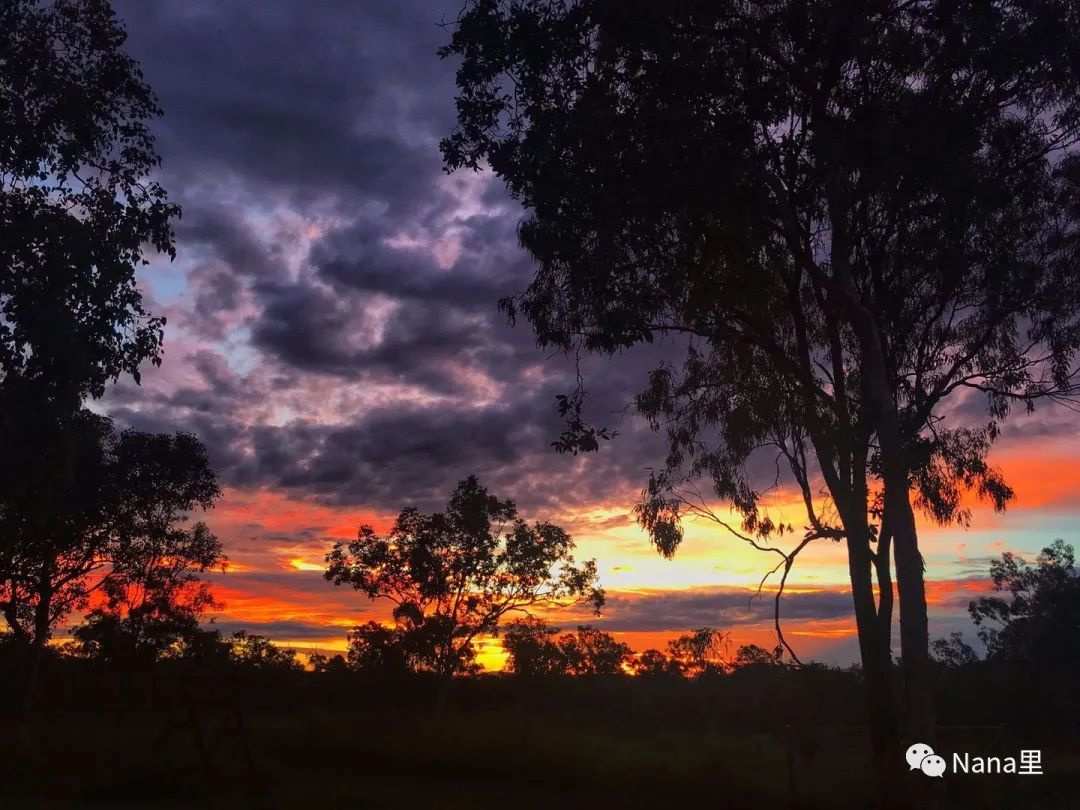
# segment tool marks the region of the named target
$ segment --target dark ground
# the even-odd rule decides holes
[[[62,696],[41,704],[27,728],[10,721],[0,725],[0,808],[546,808],[728,807],[733,808],[873,808],[869,745],[860,723],[860,695],[847,674],[824,673],[811,685],[802,674],[800,690],[777,691],[760,672],[756,678],[724,678],[711,683],[663,682],[629,679],[522,682],[507,678],[483,678],[454,686],[443,709],[429,686],[297,674],[255,681],[231,678],[159,684],[152,698],[138,682],[106,694],[91,676]],[[1042,748],[1044,776],[944,776],[949,808],[1070,809],[1080,806],[1080,747],[1064,716],[1058,725],[1040,728],[1018,725],[943,729],[940,747],[1009,755],[1024,747]]]

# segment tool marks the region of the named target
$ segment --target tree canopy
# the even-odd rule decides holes
[[[795,555],[816,539],[846,542],[859,640],[872,703],[880,772],[885,777],[895,741],[889,677],[895,556],[910,731],[917,739],[933,739],[926,603],[914,508],[941,522],[968,521],[965,490],[1002,509],[1013,494],[987,455],[1013,408],[1075,397],[1080,328],[1080,275],[1077,271],[1080,162],[1074,148],[1080,129],[1080,24],[1070,2],[785,0],[658,3],[641,0],[471,0],[460,15],[442,55],[457,58],[458,126],[441,144],[447,169],[491,167],[526,211],[519,238],[537,262],[532,284],[503,307],[529,320],[541,345],[611,354],[667,335],[682,340],[684,360],[655,369],[636,401],[637,409],[669,439],[666,465],[651,478],[638,514],[662,553],[673,554],[682,538],[680,522],[701,479],[742,517],[742,538],[755,545],[791,534],[795,526],[770,516],[765,497],[776,481],[754,476],[752,458],[773,452],[806,507],[801,536],[773,569],[787,575]],[[574,396],[560,449],[595,449],[598,443]]]
[[[541,619],[532,617],[513,621],[507,625],[501,642],[507,654],[506,672],[522,676],[612,676],[625,674],[632,661],[632,652],[628,645],[615,639],[611,634],[587,625],[578,626],[575,631],[562,633]]]
[[[139,383],[141,363],[160,365],[165,319],[147,310],[135,274],[153,252],[175,257],[173,223],[181,213],[155,177],[161,163],[150,126],[162,112],[137,63],[122,49],[127,35],[107,0],[13,0],[0,4],[0,445],[5,451],[0,484],[0,604],[17,641],[36,649],[27,659],[28,707],[42,647],[59,619],[86,604],[90,575],[101,571],[122,541],[116,534],[124,520],[138,521],[112,496],[125,487],[115,478],[118,469],[107,457],[118,445],[109,423],[83,408],[87,399],[102,397],[108,384],[127,374]]]
[[[730,643],[730,634],[713,628],[701,628],[690,633],[684,634],[668,643],[668,656],[675,667],[683,674],[689,677],[698,677],[723,672],[728,665],[727,649]]]
[[[200,521],[187,530],[173,525],[158,536],[143,536],[142,541],[119,548],[112,558],[112,569],[102,582],[103,604],[93,609],[73,634],[84,656],[116,662],[143,662],[184,654],[187,642],[200,631],[199,622],[206,612],[223,606],[214,598],[210,583],[200,576],[215,568],[225,569],[227,563],[220,540]]]
[[[1041,551],[1032,563],[1008,551],[991,564],[990,573],[995,591],[1008,595],[982,597],[970,603],[969,611],[979,630],[979,636],[986,646],[989,658],[1047,672],[1074,673],[1080,662],[1080,575],[1075,568],[1073,547],[1059,539]]]
[[[70,452],[49,460],[65,474],[49,476],[52,488],[39,487],[33,480],[13,492],[9,490],[0,504],[0,529],[5,541],[0,558],[0,603],[7,623],[18,640],[39,646],[47,641],[57,623],[74,610],[87,608],[90,592],[99,591],[104,601],[98,612],[146,630],[155,622],[175,623],[186,613],[197,615],[212,602],[208,592],[198,582],[198,574],[224,562],[220,543],[203,523],[188,524],[191,511],[210,509],[221,492],[202,445],[192,434],[148,434],[134,430],[116,431],[111,421],[84,409],[63,424],[66,433],[58,444]]]
[[[358,628],[354,636],[360,644],[357,655],[385,655],[383,646],[393,640],[404,652],[410,667],[450,675],[469,669],[475,656],[473,643],[479,635],[494,634],[505,617],[528,613],[531,609],[586,602],[599,612],[605,598],[598,585],[595,560],[578,564],[573,557],[574,542],[562,528],[546,522],[528,523],[519,516],[513,500],[500,501],[472,476],[458,483],[443,513],[423,514],[411,507],[402,510],[388,534],[380,537],[371,526],[361,526],[356,541],[336,544],[327,557],[326,579],[337,585],[350,585],[370,598],[392,602],[397,633],[387,638],[377,625]]]
[[[148,124],[162,113],[137,64],[122,50],[126,35],[107,0],[11,0],[0,9],[0,51],[3,55],[0,99],[0,390],[6,401],[20,392],[39,401],[61,401],[69,408],[84,396],[101,396],[106,382],[128,372],[138,378],[140,363],[148,359],[159,364],[164,319],[147,313],[134,275],[137,267],[146,263],[145,246],[174,256],[172,222],[180,213],[153,176],[160,162]]]

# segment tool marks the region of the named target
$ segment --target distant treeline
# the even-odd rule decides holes
[[[347,654],[311,654],[306,669],[295,651],[242,631],[226,637],[210,626],[188,625],[166,645],[142,643],[129,624],[98,613],[76,631],[74,641],[49,647],[42,661],[39,690],[46,712],[82,708],[159,709],[186,702],[205,706],[262,703],[273,707],[287,694],[290,701],[421,704],[451,699],[465,707],[520,705],[553,712],[680,714],[680,723],[715,722],[717,718],[748,727],[865,722],[863,701],[850,699],[862,685],[862,669],[787,663],[778,652],[747,644],[730,653],[727,633],[707,627],[670,641],[665,651],[649,650],[636,654],[610,634],[586,625],[565,633],[536,618],[513,620],[499,631],[509,659],[504,673],[483,673],[476,668],[448,675],[433,665],[435,658],[417,647],[417,635],[371,622],[350,633]],[[1009,552],[991,564],[990,575],[999,595],[978,598],[968,606],[988,654],[981,658],[959,633],[934,643],[935,685],[942,703],[942,723],[1010,725],[1076,733],[1075,724],[1060,722],[1080,709],[1073,677],[1080,648],[1080,587],[1071,547],[1057,540],[1030,563]],[[17,681],[20,648],[13,636],[0,636],[0,682],[6,685]],[[894,689],[902,690],[903,663],[898,660],[893,667]],[[0,701],[18,700],[17,690],[2,688]]]
[[[629,676],[661,683],[710,681],[738,684],[752,678],[815,703],[821,700],[802,693],[819,679],[836,687],[838,699],[862,680],[861,669],[837,670],[790,660],[781,644],[770,650],[753,644],[733,649],[727,631],[706,627],[681,635],[665,647],[636,653],[609,633],[586,624],[566,633],[533,614],[585,603],[599,613],[604,603],[594,561],[575,562],[573,540],[557,525],[524,522],[512,501],[499,501],[472,476],[458,484],[444,512],[425,515],[408,507],[384,537],[364,525],[353,543],[335,545],[327,555],[326,579],[393,603],[393,623],[368,622],[348,633],[346,654],[310,654],[306,671],[295,652],[243,631],[227,636],[199,620],[217,604],[201,573],[223,562],[220,543],[200,522],[187,528],[187,510],[216,495],[216,486],[197,439],[130,433],[116,435],[106,421],[95,418],[88,457],[98,461],[107,485],[98,495],[117,534],[101,544],[98,568],[84,567],[69,581],[83,599],[95,588],[103,597],[65,644],[44,646],[40,634],[12,632],[0,636],[0,675],[10,687],[4,694],[26,696],[27,662],[44,680],[36,691],[53,705],[69,685],[114,679],[119,688],[129,685],[151,703],[163,677],[219,673],[268,684],[284,677],[308,684],[338,683],[358,678],[393,685],[439,683],[441,695],[455,682],[481,677],[474,644],[481,636],[499,636],[508,659],[501,679],[543,681],[572,677],[614,682]],[[978,716],[980,704],[993,705],[992,691],[1001,689],[1022,716],[1051,718],[1053,705],[1071,705],[1076,699],[1055,685],[1069,682],[1080,661],[1080,584],[1071,547],[1058,539],[1030,562],[1007,552],[988,570],[996,593],[970,602],[969,611],[988,654],[983,661],[960,633],[932,644],[939,688],[949,693],[948,709]],[[1046,686],[1028,700],[1013,694],[1035,673]],[[903,662],[893,667],[898,690]],[[76,609],[79,600],[71,598],[59,603]],[[853,709],[840,713],[855,720],[861,715]]]
[[[740,660],[685,675],[678,667],[625,666],[618,672],[598,666],[596,673],[569,675],[564,671],[482,673],[446,679],[436,674],[364,667],[353,656],[312,654],[310,668],[303,667],[294,651],[277,647],[261,636],[238,633],[227,638],[205,630],[191,646],[153,662],[94,657],[75,645],[50,649],[40,668],[36,713],[41,717],[109,713],[151,715],[194,712],[208,716],[306,706],[344,712],[450,706],[461,712],[519,710],[572,721],[587,717],[615,727],[643,725],[674,730],[723,728],[751,731],[778,731],[788,727],[862,726],[866,722],[864,701],[853,698],[863,689],[860,667],[839,668],[816,664],[794,667],[774,662]],[[938,661],[935,677],[943,724],[1038,728],[1047,739],[1076,733],[1076,726],[1065,721],[1080,711],[1080,702],[1071,679],[1050,676],[1020,662],[994,659]],[[17,709],[18,694],[7,687],[13,676],[11,646],[0,648],[0,706]],[[902,692],[902,663],[893,669],[894,690]],[[574,638],[600,633],[592,629],[564,635]]]

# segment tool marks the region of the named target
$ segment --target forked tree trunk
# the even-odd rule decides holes
[[[907,709],[907,728],[910,741],[934,745],[935,724],[929,651],[928,619],[922,556],[919,551],[914,514],[910,501],[908,468],[904,453],[895,406],[890,395],[880,409],[877,432],[881,457],[885,515],[891,528],[896,566],[896,579],[899,598],[900,636]]]
[[[861,479],[844,480],[845,476],[826,476],[832,497],[838,508],[847,540],[849,572],[864,681],[875,778],[879,806],[888,810],[906,808],[905,787],[896,763],[901,762],[896,705],[893,689],[891,639],[892,597],[887,542],[879,544],[879,551],[883,556],[875,560],[870,549],[871,535],[867,511],[867,483],[865,477],[865,463],[860,461]],[[883,594],[879,602],[874,593],[875,573]],[[828,457],[828,450],[815,443],[819,457]],[[853,459],[860,455],[853,451]]]
[[[909,490],[909,473],[896,405],[892,395],[882,342],[871,314],[857,300],[857,296],[852,291],[852,302],[848,308],[859,343],[866,389],[872,400],[882,470],[885,518],[891,527],[896,565],[896,581],[899,594],[901,651],[906,697],[908,739],[932,745],[935,737],[935,723],[929,653],[928,623],[922,558],[918,548],[917,534]]]
[[[896,708],[892,686],[892,667],[889,637],[883,630],[883,623],[874,595],[870,551],[864,533],[852,533],[847,540],[849,569],[866,694],[873,760],[880,807],[892,810],[907,807],[903,794],[903,785],[897,763],[901,761]]]

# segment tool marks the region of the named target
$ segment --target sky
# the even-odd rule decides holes
[[[711,524],[691,523],[675,560],[660,559],[633,520],[632,507],[652,467],[663,465],[664,442],[625,408],[654,364],[679,352],[669,343],[583,363],[592,414],[620,435],[595,455],[562,457],[549,448],[560,429],[553,396],[573,389],[575,366],[568,357],[539,351],[527,324],[510,326],[495,304],[527,286],[533,268],[515,238],[522,212],[490,173],[443,173],[437,142],[454,128],[454,65],[436,57],[461,2],[319,0],[315,5],[286,0],[186,0],[182,3],[114,0],[130,34],[128,45],[166,112],[155,128],[163,161],[160,179],[182,208],[175,261],[155,258],[139,277],[150,308],[168,316],[164,365],[144,371],[142,386],[122,380],[96,406],[124,424],[146,430],[195,432],[206,445],[225,494],[205,520],[224,542],[230,569],[213,580],[224,607],[213,619],[222,630],[246,629],[301,648],[343,649],[349,627],[388,615],[387,609],[322,579],[323,558],[335,541],[352,539],[363,522],[385,530],[403,506],[439,510],[458,481],[473,472],[499,497],[514,499],[525,517],[562,524],[577,540],[579,558],[596,557],[609,602],[600,619],[573,610],[549,617],[564,629],[589,620],[640,650],[704,625],[730,630],[734,642],[771,645],[772,602],[749,599],[770,561]],[[975,506],[971,528],[920,526],[933,637],[961,629],[974,639],[965,608],[970,599],[988,590],[988,562],[1008,549],[1030,556],[1059,536],[1072,543],[1080,520],[1080,440],[1074,413],[1046,408],[1013,418],[993,454],[1018,494],[1003,516]],[[782,604],[787,637],[802,657],[846,665],[858,659],[844,552],[824,539],[799,556]],[[772,497],[771,514],[799,522],[795,506],[781,490]],[[498,647],[489,645],[480,660],[498,667]]]

